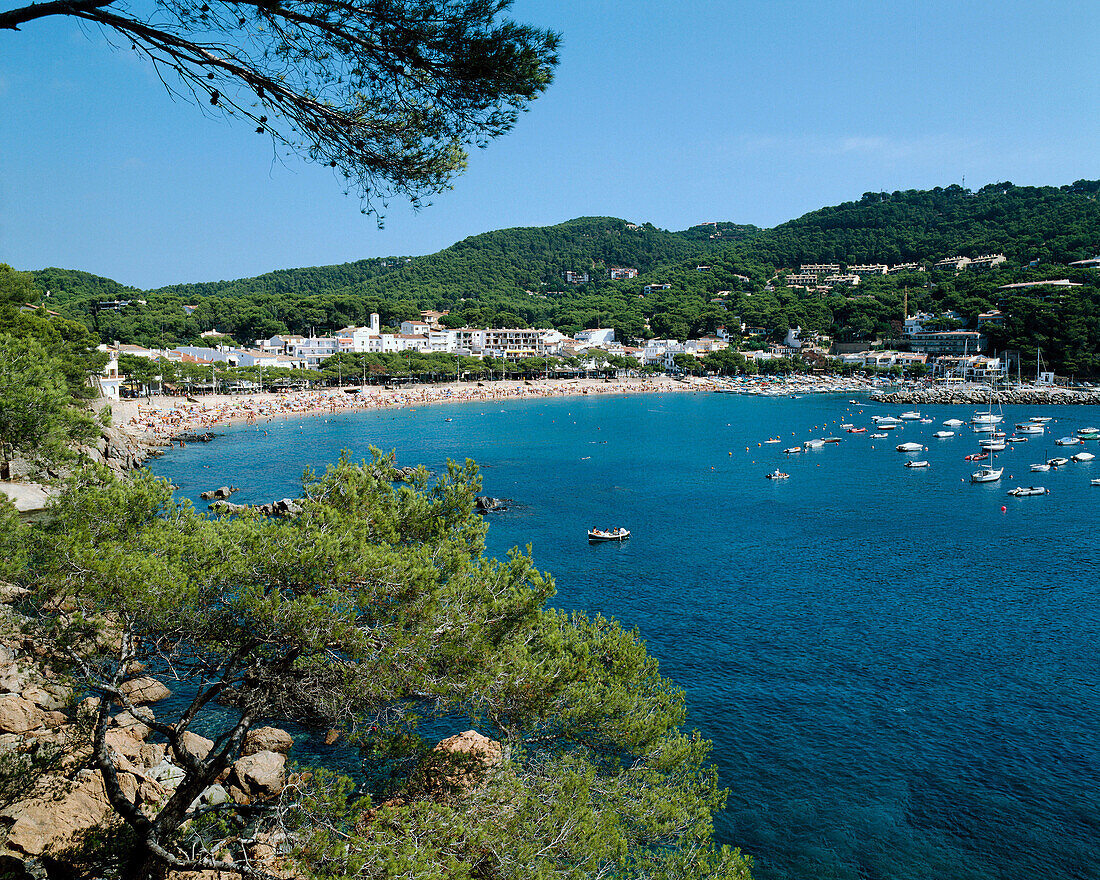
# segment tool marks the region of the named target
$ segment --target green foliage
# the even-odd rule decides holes
[[[76,672],[84,687],[103,698],[97,731],[105,730],[109,714],[127,707],[167,740],[187,777],[150,823],[125,813],[140,857],[163,847],[186,868],[192,853],[239,855],[245,836],[282,827],[298,842],[292,856],[304,877],[452,877],[747,876],[746,859],[711,845],[711,815],[725,801],[708,760],[709,744],[684,730],[684,695],[663,678],[637,635],[611,620],[547,609],[554,583],[517,550],[500,562],[483,557],[486,523],[472,511],[480,483],[475,464],[454,465],[436,479],[422,469],[395,486],[393,458],[376,454],[357,466],[346,459],[304,480],[301,516],[282,520],[252,515],[210,520],[172,499],[170,486],[144,472],[121,484],[99,471],[84,472],[55,503],[52,520],[33,540],[30,580],[40,585],[38,620],[45,634],[82,656]],[[261,718],[291,720],[321,730],[340,725],[360,750],[359,785],[323,772],[297,779],[277,804],[254,803],[233,819],[234,805],[191,823],[193,799],[236,758],[245,730]],[[187,698],[173,715],[147,716],[123,698],[119,685],[133,674],[134,660],[154,674],[180,676]],[[472,726],[503,745],[499,764],[438,753],[421,729],[444,720],[457,729]],[[188,753],[180,735],[191,728],[217,739],[206,759]],[[111,754],[105,748],[96,755],[109,787]]]

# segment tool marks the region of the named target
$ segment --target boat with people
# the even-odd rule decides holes
[[[772,472],[765,475],[765,478],[772,480],[783,480],[789,478],[789,474],[782,472],[777,468],[776,470]]]
[[[905,462],[904,466],[908,468],[926,468],[930,466],[930,463],[926,460],[912,460]]]
[[[603,529],[593,528],[588,530],[588,539],[590,543],[596,543],[614,541],[622,541],[630,538],[630,531],[620,527],[612,529]]]
[[[1004,467],[995,469],[990,467],[985,467],[971,474],[970,482],[975,483],[981,483],[999,481],[1003,473]]]
[[[1017,497],[1022,497],[1038,495],[1044,495],[1049,494],[1049,489],[1042,487],[1019,487],[1009,490],[1007,494]]]
[[[770,438],[764,441],[762,441],[766,444],[777,444],[781,442],[781,440],[778,436],[773,438]]]

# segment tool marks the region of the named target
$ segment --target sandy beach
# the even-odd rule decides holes
[[[370,385],[286,393],[262,393],[247,395],[206,395],[190,398],[157,395],[144,399],[115,401],[111,405],[114,424],[153,439],[164,440],[183,433],[204,431],[219,425],[266,422],[276,418],[337,412],[453,403],[589,395],[609,395],[712,391],[721,386],[708,379],[678,379],[665,376],[616,379],[545,379],[450,383],[441,385],[418,385],[397,389]],[[771,393],[809,393],[841,390],[834,383],[806,377],[795,380],[758,380],[737,390],[752,393],[766,387]]]

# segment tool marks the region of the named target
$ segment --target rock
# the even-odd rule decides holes
[[[104,739],[107,746],[131,761],[143,763],[142,758],[142,750],[146,745],[135,729],[114,727],[106,730]]]
[[[167,790],[174,790],[182,782],[186,775],[184,770],[166,760],[150,770],[149,776],[157,782]]]
[[[45,722],[44,714],[33,702],[18,695],[9,693],[0,695],[0,733],[13,733],[22,734],[43,727]]]
[[[242,750],[242,756],[248,756],[264,751],[269,751],[286,755],[292,747],[294,742],[290,734],[280,729],[272,727],[263,727],[249,731],[245,738]]]
[[[200,498],[204,500],[216,499],[221,500],[228,499],[234,493],[240,491],[238,487],[223,486],[213,490],[209,490],[200,494]]]
[[[325,737],[324,742],[326,746],[330,746],[336,743],[342,733],[337,729],[334,728],[327,731]]]
[[[181,736],[181,744],[192,754],[201,759],[205,759],[214,745],[213,741],[194,733],[190,731],[185,731]]]
[[[72,695],[71,689],[58,685],[45,684],[41,686],[33,685],[23,690],[22,695],[33,702],[42,709],[48,711],[54,711],[59,710],[67,706]]]
[[[144,740],[152,731],[149,727],[128,711],[124,711],[113,717],[114,726],[129,731]]]
[[[151,677],[146,676],[125,682],[120,687],[122,694],[133,703],[140,705],[156,702],[166,698],[171,695],[171,691],[159,681]]]
[[[74,841],[74,837],[103,823],[115,824],[118,820],[109,805],[101,775],[97,771],[86,770],[79,773],[71,789],[60,798],[46,797],[13,805],[0,815],[15,819],[6,841],[7,848],[32,856],[40,855],[48,849],[61,848]],[[137,781],[130,774],[119,774],[119,783],[126,797],[133,799],[137,792]]]
[[[468,730],[441,741],[434,747],[433,752],[449,754],[453,759],[450,766],[439,767],[437,772],[447,784],[464,788],[468,788],[476,785],[483,773],[487,770],[500,764],[503,752],[501,744],[473,730]]]
[[[279,795],[284,786],[285,755],[270,751],[263,751],[240,758],[234,763],[231,784],[235,785],[250,796],[266,797]]]
[[[480,513],[495,511],[503,511],[507,510],[508,500],[486,496],[477,496],[475,499],[475,510]]]

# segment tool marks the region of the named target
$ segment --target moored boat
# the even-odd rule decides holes
[[[984,449],[994,452],[998,452],[1003,451],[1006,447],[1006,442],[1002,439],[984,439],[979,441],[979,446]]]
[[[1045,433],[1045,428],[1041,425],[1028,423],[1026,424],[1018,424],[1015,426],[1017,434],[1036,435],[1041,435]]]
[[[1092,427],[1080,428],[1077,432],[1078,437],[1084,439],[1097,439],[1100,435],[1100,428]]]
[[[864,433],[868,430],[863,427],[856,428],[854,427],[848,427],[848,433],[857,434]]]
[[[971,474],[970,482],[975,483],[993,482],[1000,480],[1003,473],[1003,467],[996,469],[987,467]]]
[[[765,478],[773,480],[783,480],[789,478],[789,474],[782,472],[777,468],[776,470],[772,472],[765,475]]]
[[[1053,419],[1050,417],[1032,417],[1028,420],[1033,423],[1045,425]]]
[[[1051,470],[1051,465],[1046,463],[1038,463],[1030,465],[1030,470],[1033,472],[1047,472]]]
[[[1081,452],[1072,456],[1072,460],[1079,463],[1088,462],[1095,459],[1095,454],[1088,452]]]
[[[908,468],[926,468],[930,466],[930,463],[926,460],[911,460],[906,462],[904,466]]]
[[[1064,457],[1055,457],[1048,460],[1047,464],[1055,468],[1063,466],[1069,463],[1071,459]]]
[[[896,446],[896,451],[901,452],[908,453],[921,451],[925,450],[921,443],[908,442]]]
[[[885,433],[874,433],[870,435],[870,439],[880,439],[888,437],[889,435]]]
[[[803,449],[800,447],[791,447],[783,450],[785,454],[793,454],[800,453]]]
[[[955,431],[938,431],[933,433],[933,437],[942,439],[945,438],[949,438],[955,436]]]
[[[963,425],[966,423],[962,420],[954,418],[947,420],[943,422],[944,426],[949,427],[958,427]]]
[[[900,418],[902,420],[918,420],[922,417],[920,411],[909,411],[901,413]]]
[[[1049,489],[1042,487],[1018,487],[1009,490],[1007,494],[1018,497],[1041,495],[1049,494]]]
[[[825,439],[812,439],[804,442],[803,447],[806,449],[821,449],[825,444]]]
[[[1055,441],[1055,445],[1064,447],[1068,446],[1078,445],[1084,442],[1082,440],[1076,437],[1067,436],[1058,439]]]

